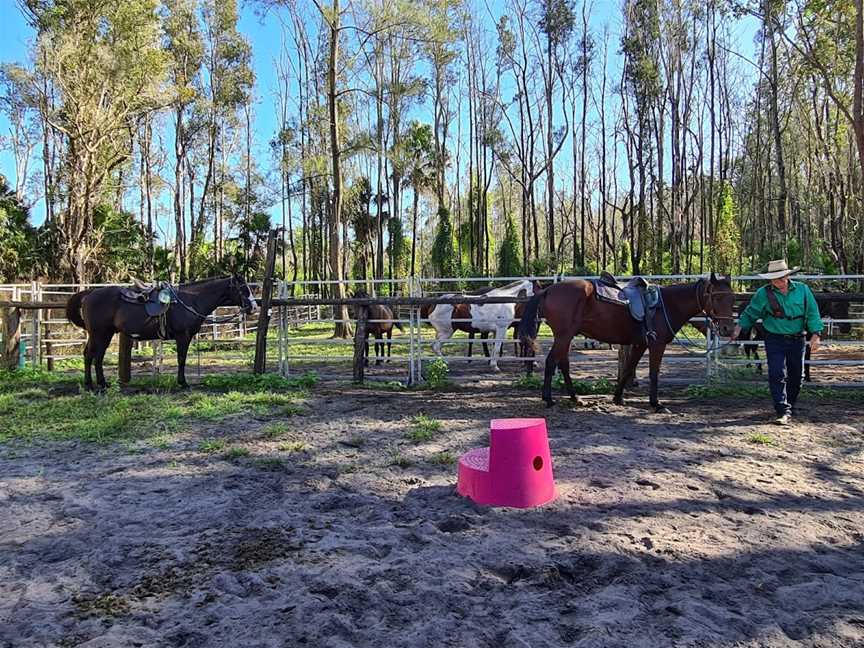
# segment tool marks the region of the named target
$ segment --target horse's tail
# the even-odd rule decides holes
[[[67,319],[77,326],[83,329],[87,329],[83,318],[81,314],[82,299],[92,292],[93,289],[88,289],[76,293],[69,298],[66,305],[66,315]]]
[[[545,291],[535,294],[526,304],[518,328],[518,333],[520,341],[524,346],[532,349],[536,354],[539,350],[536,340],[542,315],[542,305],[545,295]]]

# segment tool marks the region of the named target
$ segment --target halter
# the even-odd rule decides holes
[[[702,286],[705,280],[701,278],[696,284],[696,294],[697,306],[700,312],[704,314],[708,320],[713,332],[717,333],[718,326],[716,320],[719,319],[730,319],[728,318],[720,317],[716,312],[713,301],[714,295],[719,295],[726,296],[735,294],[731,291],[714,292],[712,283],[708,282],[708,287],[706,291],[706,298],[704,303],[702,297]]]

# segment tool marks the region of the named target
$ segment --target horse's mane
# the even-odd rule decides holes
[[[219,281],[223,281],[232,279],[232,276],[228,275],[228,276],[206,278],[184,283],[179,285],[178,288],[186,290],[195,288],[200,287],[205,284],[212,283]]]

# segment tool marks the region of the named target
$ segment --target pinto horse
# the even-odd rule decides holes
[[[569,352],[572,338],[579,333],[602,342],[633,346],[624,369],[616,387],[614,403],[622,405],[624,388],[635,374],[635,369],[647,348],[650,352],[650,404],[657,411],[665,411],[658,399],[658,377],[663,354],[679,329],[694,316],[704,314],[718,327],[723,335],[730,334],[734,325],[733,314],[734,294],[728,277],[716,277],[713,272],[709,278],[704,278],[694,283],[669,285],[660,288],[660,302],[654,314],[653,327],[657,338],[648,345],[645,341],[641,324],[631,317],[626,306],[604,302],[596,298],[594,285],[591,281],[573,280],[555,284],[536,294],[527,304],[519,329],[520,340],[536,349],[536,340],[540,318],[544,317],[553,331],[554,341],[546,360],[542,395],[548,406],[553,404],[551,383],[555,368],[560,369],[571,399],[577,400],[569,371]]]
[[[442,355],[441,342],[450,338],[456,330],[466,331],[470,334],[488,332],[493,333],[496,340],[490,358],[490,367],[495,370],[499,370],[497,359],[500,354],[504,338],[515,317],[515,303],[495,303],[491,304],[437,304],[432,307],[421,308],[421,317],[428,319],[436,332],[436,338],[432,345],[436,355]],[[494,288],[481,294],[491,297],[515,297],[523,293],[530,298],[534,293],[534,284],[528,279],[516,281],[501,288]],[[454,293],[441,297],[458,297]],[[460,322],[455,320],[470,320]]]
[[[66,305],[66,318],[89,334],[84,350],[85,368],[85,388],[93,389],[91,370],[94,364],[98,387],[104,390],[107,386],[103,370],[103,362],[106,351],[115,333],[123,333],[136,340],[175,339],[178,362],[178,385],[186,389],[185,366],[189,345],[209,315],[220,306],[240,306],[248,313],[255,309],[256,303],[247,284],[237,276],[195,282],[169,288],[172,296],[172,304],[165,314],[163,323],[156,317],[147,316],[144,303],[131,303],[121,299],[121,286],[108,286],[81,291],[71,296]]]

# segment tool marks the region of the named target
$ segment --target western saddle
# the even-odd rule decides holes
[[[167,282],[144,283],[137,279],[132,278],[133,286],[120,288],[120,295],[123,300],[132,303],[144,305],[146,314],[150,317],[160,317],[168,311],[173,301],[173,291]]]
[[[632,318],[641,324],[646,343],[649,344],[656,339],[656,332],[653,327],[653,321],[656,309],[660,302],[659,287],[650,283],[641,276],[634,277],[625,283],[619,282],[610,272],[602,271],[599,279],[593,281],[596,298],[601,301],[626,306]]]

